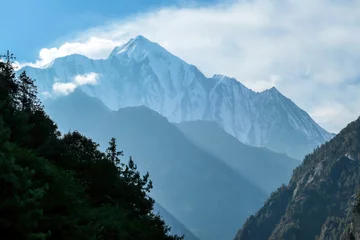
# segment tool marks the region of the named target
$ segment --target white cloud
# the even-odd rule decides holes
[[[82,75],[77,75],[73,77],[73,81],[72,82],[62,83],[64,82],[59,82],[59,79],[54,79],[54,83],[52,87],[52,94],[47,92],[43,92],[42,95],[47,98],[58,95],[67,95],[73,92],[78,86],[87,85],[93,85],[97,84],[97,82],[99,75],[96,73],[92,72]]]
[[[55,58],[62,57],[75,53],[85,55],[91,58],[97,59],[107,57],[104,54],[109,52],[116,46],[122,43],[122,42],[115,41],[107,39],[95,37],[90,37],[89,39],[83,42],[67,42],[62,45],[58,48],[44,48],[40,50],[39,55],[39,59],[34,63],[23,63],[22,66],[27,65],[35,67],[42,67],[52,62]]]
[[[67,95],[73,92],[77,86],[73,83],[65,83],[55,82],[52,87],[53,93],[56,94]]]
[[[313,116],[315,120],[330,131],[338,131],[349,121],[356,118],[360,113],[360,98],[358,93],[360,89],[360,81],[354,81],[360,74],[359,62],[360,58],[360,0],[343,1],[325,0],[295,0],[273,1],[262,0],[244,1],[239,0],[232,3],[207,7],[173,8],[162,9],[135,16],[107,25],[85,31],[57,48],[42,49],[35,65],[40,66],[51,62],[54,58],[75,53],[83,54],[92,58],[106,58],[114,46],[124,43],[128,38],[141,34],[153,41],[157,42],[179,57],[197,66],[207,75],[218,73],[234,77],[249,87],[258,91],[275,85],[278,89]],[[336,110],[328,110],[333,106],[339,106]],[[330,103],[325,105],[324,99]]]
[[[88,84],[93,85],[97,83],[98,77],[98,73],[92,73],[94,72],[83,75],[78,75],[74,77],[74,83],[79,86],[82,85]]]

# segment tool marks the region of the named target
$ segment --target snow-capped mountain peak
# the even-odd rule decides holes
[[[175,57],[165,49],[158,44],[154,42],[152,42],[143,36],[139,35],[134,38],[131,38],[128,42],[121,46],[115,47],[115,48],[111,53],[108,58],[117,57],[122,57],[126,56],[138,62],[143,61],[145,58],[150,57]]]
[[[230,77],[220,74],[214,74],[212,78],[214,79],[221,80],[232,79]]]
[[[273,94],[281,94],[282,95],[278,90],[277,88],[273,86],[274,87],[272,87],[269,89],[267,91]]]
[[[249,89],[234,78],[218,74],[210,78],[205,77],[196,67],[187,63],[169,52],[158,44],[151,41],[142,36],[137,36],[121,46],[115,48],[106,60],[93,60],[77,54],[57,59],[51,64],[42,69],[27,67],[28,74],[37,80],[39,92],[51,92],[55,81],[67,83],[72,81],[77,76],[92,73],[98,77],[97,84],[77,86],[87,94],[101,100],[110,108],[116,110],[123,107],[144,105],[158,112],[173,122],[204,120],[215,121],[228,132],[243,142],[257,147],[267,147],[278,152],[284,152],[293,157],[301,158],[318,145],[332,138],[332,136],[313,121],[308,114],[296,106],[292,101],[281,94],[275,87],[260,93],[255,92]]]

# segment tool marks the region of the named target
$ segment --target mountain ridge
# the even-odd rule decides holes
[[[144,106],[129,107],[115,111],[108,110],[97,98],[91,97],[78,89],[68,96],[55,99],[45,104],[45,108],[51,117],[55,119],[60,129],[66,132],[70,129],[75,129],[84,133],[100,143],[100,147],[105,146],[110,137],[116,137],[120,149],[124,150],[124,154],[131,153],[138,166],[141,173],[150,172],[150,177],[154,184],[151,195],[157,201],[172,215],[187,227],[194,235],[203,240],[230,239],[237,228],[237,221],[243,221],[251,213],[262,204],[266,197],[265,193],[242,176],[225,163],[194,145],[172,124],[162,115]],[[241,207],[237,207],[240,203]]]
[[[208,78],[195,66],[187,63],[183,60],[172,54],[158,44],[150,41],[141,35],[120,46],[115,48],[107,59],[93,60],[78,54],[56,59],[47,68],[37,69],[28,66],[20,70],[26,70],[31,77],[37,79],[39,92],[52,93],[55,80],[62,83],[72,83],[75,76],[93,73],[98,73],[97,84],[76,86],[89,95],[98,98],[113,110],[125,107],[144,105],[166,117],[172,122],[178,123],[184,121],[205,120],[216,121],[229,133],[244,143],[258,147],[266,147],[276,152],[282,152],[300,160],[315,147],[331,139],[332,135],[322,128],[304,111],[299,108],[275,88],[259,93],[252,91],[235,79],[218,74]]]
[[[252,147],[242,143],[234,137],[226,132],[215,122],[197,120],[199,121],[185,122],[175,124],[186,137],[196,145],[220,159],[244,176],[257,186],[269,194],[282,184],[287,183],[290,179],[292,172],[300,163],[298,160],[291,158],[284,154],[275,153],[265,148]]]
[[[320,240],[339,239],[351,221],[352,215],[351,209],[355,194],[359,192],[360,186],[360,118],[350,123],[331,140],[315,149],[312,154],[307,155],[301,165],[295,169],[289,183],[280,187],[277,191],[273,192],[262,208],[254,215],[250,217],[236,235],[235,240],[261,240],[265,239],[274,240],[291,240],[314,239]]]
[[[154,205],[154,211],[155,213],[160,215],[170,228],[170,233],[176,235],[180,236],[184,235],[184,240],[199,240],[193,233],[188,230],[186,226],[185,226],[180,222],[171,214],[157,202],[155,202]]]

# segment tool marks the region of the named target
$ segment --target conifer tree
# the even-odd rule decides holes
[[[24,71],[20,74],[19,79],[19,91],[18,95],[20,107],[22,111],[30,112],[42,110],[42,108],[39,100],[37,97],[37,88],[34,83],[34,80],[27,76],[26,72]]]
[[[110,139],[109,146],[106,150],[107,157],[109,161],[113,163],[115,165],[121,168],[120,163],[120,161],[119,156],[123,156],[123,151],[117,151],[116,139],[114,137]]]
[[[0,55],[0,112],[8,118],[7,114],[11,114],[10,112],[15,108],[16,104],[16,96],[18,92],[18,84],[12,64],[15,57],[7,51],[7,53],[3,55]]]

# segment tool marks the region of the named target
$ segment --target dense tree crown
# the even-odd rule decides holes
[[[131,158],[127,164],[121,161],[122,152],[117,150],[116,141],[113,137],[105,153],[98,150],[99,145],[88,138],[77,132],[70,132],[62,136],[58,131],[56,125],[44,111],[40,102],[37,98],[37,91],[33,80],[24,71],[16,78],[12,64],[12,55],[7,54],[0,64],[0,223],[1,239],[87,239],[170,240],[179,240],[183,237],[169,236],[169,229],[160,217],[152,213],[154,200],[147,195],[153,186],[148,174],[141,176],[137,170],[137,166]]]

